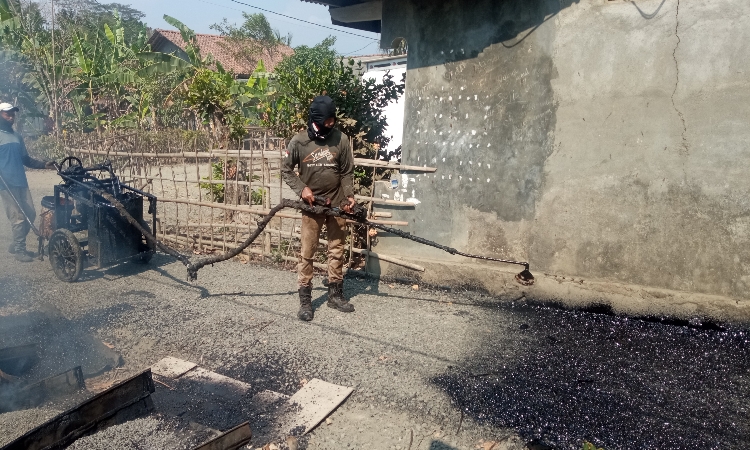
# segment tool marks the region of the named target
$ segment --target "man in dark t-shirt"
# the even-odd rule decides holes
[[[348,136],[334,128],[336,121],[336,106],[329,96],[319,96],[314,99],[310,107],[308,129],[294,136],[289,144],[282,168],[282,175],[287,184],[304,200],[312,205],[316,195],[330,199],[331,205],[339,207],[348,212],[355,203],[353,188],[353,155]],[[319,234],[324,224],[327,230],[328,252],[328,306],[343,312],[353,312],[354,308],[343,295],[344,242],[346,238],[346,220],[337,217],[302,213],[301,256],[298,268],[298,281],[300,302],[299,319],[310,322],[313,318],[312,298],[313,258],[318,245]],[[293,170],[299,166],[299,176]]]
[[[29,156],[22,137],[13,131],[13,126],[18,108],[8,103],[0,103],[0,175],[2,179],[0,183],[0,195],[7,217],[11,224],[13,240],[8,250],[11,254],[15,254],[15,259],[20,262],[32,262],[32,255],[26,250],[26,237],[30,230],[30,226],[26,218],[33,222],[36,214],[28,184],[24,166],[37,169],[54,168],[54,163],[39,161]]]

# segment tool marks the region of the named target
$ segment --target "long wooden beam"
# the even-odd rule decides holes
[[[411,263],[392,256],[381,254],[363,249],[352,249],[353,252],[369,256],[394,264],[408,268],[416,271],[425,272],[425,268],[416,264]]]
[[[178,152],[166,153],[114,151],[102,151],[70,148],[72,152],[80,154],[105,156],[112,157],[134,157],[157,158],[166,158],[205,159],[230,157],[253,158],[261,158],[269,160],[279,160],[283,158],[280,153],[275,151],[263,152],[240,150],[214,150],[207,152]],[[434,167],[406,165],[384,161],[359,158],[354,158],[354,164],[357,166],[412,171],[427,172],[432,173],[438,170]]]
[[[361,201],[372,202],[375,204],[381,204],[395,206],[408,206],[412,207],[417,205],[415,203],[407,201],[401,201],[385,199],[380,198],[363,196],[359,195],[355,195],[355,199]]]

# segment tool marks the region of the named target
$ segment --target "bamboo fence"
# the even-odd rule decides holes
[[[196,139],[191,143],[181,142],[176,145],[155,144],[152,140],[139,140],[139,134],[79,139],[66,145],[69,154],[78,157],[87,166],[109,160],[123,182],[158,196],[156,237],[200,255],[238,247],[256,229],[256,222],[284,198],[296,198],[293,192],[283,181],[280,170],[287,142],[262,129],[250,129],[239,149],[206,148]],[[239,258],[244,262],[255,259],[282,264],[298,263],[301,215],[298,211],[284,210],[277,214],[260,237]],[[367,270],[369,258],[373,257],[416,270],[425,271],[422,267],[391,256],[375,253],[370,248],[371,241],[367,233],[367,248],[354,248],[354,222],[350,221],[349,265],[356,254],[363,258]],[[391,221],[391,213],[373,211],[376,204],[414,206],[410,203],[379,199],[368,196],[357,196],[358,201],[367,203],[371,221],[393,226],[408,226],[407,222]],[[383,161],[355,159],[356,166],[434,172],[434,168],[405,166]],[[315,268],[325,269],[326,240],[321,238]]]

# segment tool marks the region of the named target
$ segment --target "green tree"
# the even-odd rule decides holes
[[[222,23],[211,25],[211,28],[217,31],[227,39],[221,44],[236,59],[253,66],[261,60],[268,62],[277,58],[284,47],[291,45],[292,35],[282,35],[277,29],[273,29],[263,13],[250,14],[243,11],[244,22],[239,26],[232,24],[225,18]]]
[[[314,47],[297,46],[293,55],[284,58],[275,71],[274,83],[276,91],[263,106],[263,124],[283,137],[289,138],[307,126],[309,106],[314,96],[327,95],[334,99],[338,108],[338,128],[355,139],[355,152],[366,155],[373,155],[377,147],[387,145],[389,138],[383,134],[388,122],[383,113],[385,106],[394,101],[404,92],[405,80],[396,81],[392,75],[385,75],[382,84],[370,79],[361,79],[354,71],[361,68],[352,60],[339,57],[333,48],[336,38],[330,37]]]
[[[24,87],[23,92],[28,96],[34,98],[35,107],[29,111],[47,111],[49,116],[56,122],[59,116],[59,94],[64,67],[60,45],[53,45],[53,36],[49,29],[37,3],[24,3],[19,0],[0,0],[0,58],[6,66],[13,66],[12,71],[20,76]]]
[[[71,0],[58,3],[59,9],[45,16],[37,3],[14,0],[0,0],[0,57],[15,74],[20,74],[23,89],[14,88],[21,98],[34,98],[35,108],[28,104],[24,110],[28,114],[46,112],[58,130],[63,118],[71,128],[82,130],[110,126],[139,124],[151,106],[144,103],[150,98],[143,88],[147,83],[144,76],[164,75],[184,65],[182,60],[173,56],[150,52],[146,45],[146,29],[140,20],[144,14],[127,6],[122,8],[126,14],[124,18],[117,10],[118,4],[102,5],[89,0]],[[56,27],[52,27],[47,18],[55,21]]]
[[[21,118],[38,117],[46,117],[47,114],[37,108],[36,99],[39,93],[29,88],[23,81],[28,75],[24,70],[23,66],[10,59],[5,59],[0,53],[0,81],[0,102],[9,102],[20,107],[24,112]]]
[[[105,22],[101,29],[95,32],[82,34],[74,33],[69,54],[71,61],[69,74],[70,80],[76,84],[67,97],[73,102],[72,124],[74,128],[86,129],[143,127],[147,118],[152,117],[154,105],[152,87],[154,78],[165,76],[175,71],[185,70],[190,64],[175,56],[151,51],[142,39],[138,37],[134,43],[127,41],[124,27],[117,12],[114,12],[114,29]]]
[[[189,109],[194,113],[197,120],[210,130],[218,140],[237,139],[244,137],[247,128],[253,117],[257,117],[257,107],[262,99],[269,93],[268,77],[262,60],[258,62],[256,70],[247,82],[238,82],[232,73],[225,70],[219,62],[214,61],[211,55],[203,57],[193,30],[173,17],[165,16],[165,20],[180,30],[190,61],[189,76],[175,92],[182,91],[182,98]],[[217,70],[212,70],[210,66],[215,66]]]
[[[134,44],[140,39],[144,45],[148,34],[148,29],[143,21],[145,17],[144,13],[128,5],[117,3],[102,4],[94,0],[57,0],[55,20],[62,40],[70,42],[73,34],[94,34],[100,32],[104,24],[108,25],[111,29],[122,28],[124,32],[124,41]]]

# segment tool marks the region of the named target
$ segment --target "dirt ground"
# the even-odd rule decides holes
[[[308,449],[359,448],[382,449],[471,449],[486,443],[496,450],[522,447],[518,438],[508,429],[477,423],[454,406],[451,399],[433,380],[471,355],[484,341],[511,342],[517,325],[446,294],[363,280],[347,280],[346,290],[357,310],[347,315],[325,307],[325,291],[319,279],[315,280],[314,300],[317,307],[315,321],[306,324],[296,319],[298,304],[294,272],[232,261],[203,269],[197,282],[188,284],[184,267],[165,256],[156,256],[149,266],[124,265],[106,270],[86,270],[80,282],[69,284],[56,280],[47,261],[22,264],[0,254],[0,348],[30,340],[43,343],[45,366],[33,374],[37,379],[83,363],[89,386],[136,373],[168,355],[193,361],[217,372],[250,383],[255,393],[268,389],[292,395],[307,380],[315,378],[355,388],[350,398],[302,442]],[[35,202],[50,194],[58,178],[51,172],[29,171],[29,179]],[[6,441],[37,424],[24,418],[27,427],[18,427],[17,413],[0,416],[0,429],[5,419]],[[10,241],[10,229],[3,218],[0,227],[0,248],[5,249]],[[114,448],[140,448],[121,439]],[[227,420],[237,424],[254,417],[233,417]],[[116,352],[122,359],[116,362],[106,349]],[[36,248],[34,237],[28,237],[29,248]],[[215,418],[205,417],[204,424],[214,424]],[[160,411],[159,396],[155,395],[156,410]]]

